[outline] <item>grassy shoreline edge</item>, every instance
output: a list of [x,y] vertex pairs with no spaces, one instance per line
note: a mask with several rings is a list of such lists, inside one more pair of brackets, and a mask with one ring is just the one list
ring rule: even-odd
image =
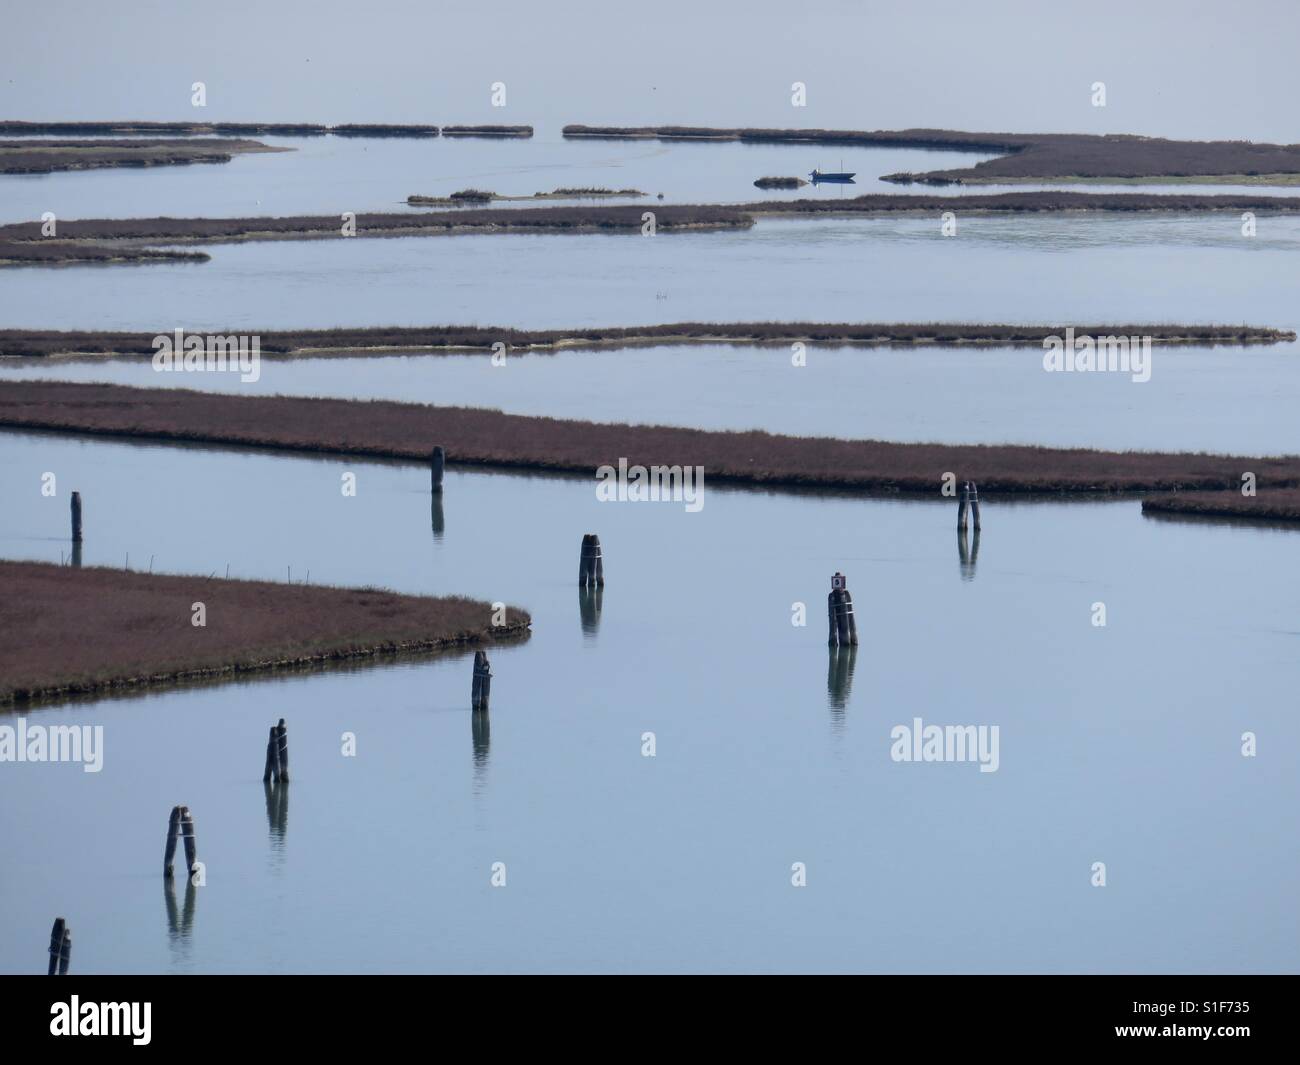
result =
[[[326,663],[366,662],[394,656],[428,655],[527,639],[532,618],[525,611],[508,606],[505,625],[491,625],[492,604],[459,597],[412,596],[385,590],[143,573],[98,567],[71,567],[38,562],[0,561],[0,577],[9,593],[0,609],[0,706],[10,707],[79,695],[98,695],[197,680],[226,680]],[[206,626],[191,626],[191,606],[196,600],[206,604]]]
[[[557,351],[571,349],[693,344],[776,345],[796,343],[853,346],[1000,346],[1039,345],[1049,336],[1063,336],[1069,327],[1080,337],[1150,336],[1154,345],[1238,345],[1294,342],[1296,332],[1269,327],[1181,323],[1037,325],[982,323],[830,323],[770,322],[689,322],[627,327],[587,327],[535,330],[487,326],[368,327],[309,330],[250,330],[246,328],[209,331],[216,335],[257,335],[262,355],[304,356],[336,354],[492,353],[496,344],[505,344],[507,351]],[[0,329],[0,358],[152,355],[154,334],[125,331],[79,331]]]
[[48,382],[0,382],[0,427],[164,442],[253,447],[309,454],[425,462],[434,446],[443,446],[450,465],[592,476],[601,465],[703,466],[710,482],[762,488],[822,489],[938,495],[945,472],[977,481],[982,489],[1008,494],[1077,493],[1224,492],[1241,487],[1243,473],[1254,473],[1259,489],[1300,488],[1300,455],[1255,457],[1177,452],[1121,452],[1022,445],[954,445],[786,436],[758,431],[713,431],[666,426],[624,425],[506,414],[501,411],[377,401],[235,396],[181,390]]

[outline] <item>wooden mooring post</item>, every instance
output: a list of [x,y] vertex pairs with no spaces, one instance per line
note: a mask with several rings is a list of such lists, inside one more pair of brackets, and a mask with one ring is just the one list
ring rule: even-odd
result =
[[64,917],[59,917],[54,920],[50,939],[47,975],[66,975],[70,958],[71,936]]
[[194,874],[197,862],[196,851],[196,837],[194,820],[187,806],[181,806],[181,832],[184,848],[187,868],[190,876]]
[[580,561],[579,582],[580,587],[600,586],[604,584],[602,551],[599,538],[595,533],[584,534],[581,547]]
[[281,718],[275,728],[278,748],[279,782],[284,783],[289,782],[287,731],[285,719]]
[[472,711],[485,713],[489,710],[490,698],[491,676],[490,665],[486,651],[475,651],[472,687]]
[[847,589],[846,577],[837,571],[832,578],[832,589],[828,596],[828,619],[829,627],[828,644],[832,646],[858,646],[858,638],[851,597]]
[[181,815],[181,806],[173,806],[169,819],[166,839],[164,865],[164,877],[170,879],[174,874],[174,860],[178,838]]
[[278,782],[280,775],[280,767],[278,733],[277,726],[270,726],[268,742],[266,749],[266,758],[263,779],[264,784]]
[[437,494],[442,493],[445,462],[445,449],[441,446],[435,446],[432,451],[430,458],[431,488],[432,493]]
[[967,513],[969,508],[971,520],[976,531],[980,530],[980,513],[977,487],[973,481],[964,481],[959,502],[957,527],[959,531],[967,530]]
[[74,491],[71,495],[71,539],[74,544],[82,543],[83,538],[82,500],[79,491]]

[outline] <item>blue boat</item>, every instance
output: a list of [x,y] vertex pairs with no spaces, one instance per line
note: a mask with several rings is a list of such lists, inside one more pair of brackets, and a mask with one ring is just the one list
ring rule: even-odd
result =
[[815,184],[824,183],[854,183],[855,172],[823,172],[815,170],[810,173],[811,182]]

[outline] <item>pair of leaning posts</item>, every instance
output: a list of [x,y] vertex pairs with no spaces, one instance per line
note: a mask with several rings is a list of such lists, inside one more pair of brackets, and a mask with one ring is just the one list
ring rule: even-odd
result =
[[[832,587],[828,597],[828,644],[833,647],[844,647],[857,646],[859,642],[851,597],[844,574],[837,572],[832,576]],[[980,507],[977,487],[973,481],[965,481],[962,487],[959,499],[957,527],[959,532],[963,534],[968,530],[968,518],[977,534],[980,530]]]

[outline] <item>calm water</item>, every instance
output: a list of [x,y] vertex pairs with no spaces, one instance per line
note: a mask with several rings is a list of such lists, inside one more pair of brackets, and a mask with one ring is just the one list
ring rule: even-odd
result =
[[[532,327],[722,320],[1128,322],[1241,322],[1295,329],[1300,285],[1291,264],[1300,247],[1300,219],[1261,219],[1258,236],[1246,240],[1233,217],[1095,218],[961,218],[957,238],[942,238],[935,219],[766,221],[749,232],[642,237],[462,237],[216,246],[210,264],[10,271],[0,292],[0,325],[169,331],[179,324],[201,329],[452,323]],[[1027,443],[1265,453],[1295,453],[1296,347],[1157,349],[1151,382],[1136,385],[1123,375],[1045,375],[1036,350],[862,351],[813,348],[806,368],[794,369],[785,350],[697,348],[573,353],[514,359],[503,369],[473,358],[302,361],[264,367],[263,390],[472,404],[525,413],[895,439]],[[74,366],[64,363],[22,371],[67,378],[156,383],[143,365]],[[220,387],[227,382],[185,379],[187,387]]]
[[511,235],[257,243],[209,247],[213,261],[197,264],[7,270],[0,280],[0,326],[168,330],[179,324],[202,329],[449,323],[536,327],[718,320],[939,321],[1243,322],[1296,328],[1300,278],[1292,267],[1300,242],[1300,218],[1261,218],[1256,238],[1243,238],[1235,215],[1129,219],[1110,217],[959,218],[957,237],[941,237],[938,219],[765,220],[749,231],[657,235]]
[[[872,191],[906,192],[906,188],[877,180],[881,174],[968,166],[993,156],[978,153],[725,143],[663,143],[651,141],[564,140],[558,127],[538,130],[532,139],[265,137],[249,135],[265,144],[293,149],[282,153],[241,155],[224,164],[141,170],[109,170],[1,178],[0,223],[37,219],[47,210],[62,218],[288,215],[407,210],[405,199],[412,194],[444,196],[469,186],[507,196],[527,196],[561,187],[636,188],[653,200],[662,192],[666,202],[733,202],[791,198],[842,198]],[[753,181],[764,176],[805,176],[813,169],[838,170],[840,165],[859,174],[853,186],[807,185],[797,193],[756,190]]]
[[159,374],[147,358],[84,361],[36,360],[19,366],[0,364],[0,380],[51,379],[259,394],[307,395],[496,408],[512,413],[591,420],[738,430],[756,428],[787,434],[948,443],[1024,443],[1113,449],[1212,451],[1251,455],[1300,453],[1300,430],[1293,415],[1300,388],[1300,349],[1291,343],[1273,346],[1154,349],[1151,378],[1136,384],[1129,375],[1045,373],[1040,348],[891,349],[812,346],[805,367],[793,367],[790,348],[707,345],[638,347],[511,356],[502,367],[483,355],[263,359],[259,381],[243,383],[237,373]]
[[[19,973],[43,968],[51,912],[71,921],[74,972],[519,970],[1294,971],[1300,787],[1287,756],[1300,734],[1286,698],[1295,681],[1295,533],[1144,520],[1136,502],[1014,505],[988,498],[974,575],[959,564],[950,505],[709,490],[698,515],[671,504],[598,504],[587,480],[449,473],[441,536],[431,534],[426,474],[418,468],[0,435],[0,556],[58,561],[66,546],[67,490],[86,496],[86,564],[154,563],[155,570],[277,578],[288,566],[319,581],[507,599],[531,609],[535,633],[525,645],[491,652],[496,675],[490,737],[476,746],[467,707],[470,665],[465,657],[57,707],[28,714],[38,723],[103,724],[106,758],[98,776],[69,765],[8,765],[0,776],[2,969]],[[1000,726],[1000,769],[890,761],[890,728],[912,721]],[[847,692],[830,692],[821,603],[834,570],[848,573],[863,637]],[[168,809],[190,805],[209,882],[171,912],[158,870]],[[607,582],[596,632],[585,632],[573,577],[580,536],[597,530],[607,551]],[[268,807],[260,781],[265,728],[280,715],[289,721],[295,773],[286,808]],[[41,498],[41,472],[58,473],[60,498]],[[1092,862],[1107,862],[1109,887],[1088,886]],[[1259,758],[1240,757],[1240,735],[1259,735]],[[359,474],[356,499],[338,492],[345,468]],[[341,732],[357,733],[357,757],[340,757]],[[791,863],[806,862],[808,887],[791,887]],[[507,887],[490,887],[491,863],[506,862]],[[808,627],[791,626],[793,602],[809,604]],[[1108,604],[1108,627],[1089,624],[1093,602]],[[643,732],[656,733],[657,757],[641,757]]]
[[[34,722],[104,725],[105,769],[7,763],[0,774],[0,971],[43,972],[51,915],[70,919],[74,972],[483,971],[1295,971],[1299,960],[1296,743],[1296,532],[1143,519],[1137,501],[1018,505],[987,497],[978,558],[963,564],[949,504],[708,489],[702,513],[667,504],[597,505],[590,481],[449,472],[441,515],[432,515],[423,469],[0,433],[0,557],[59,561],[67,552],[67,492],[86,497],[86,562],[180,572],[360,584],[515,601],[533,612],[531,640],[496,651],[491,736],[473,734],[465,656],[52,707],[30,712]],[[972,165],[980,155],[837,148],[562,141],[563,122],[1043,130],[1294,140],[1291,13],[1260,9],[1261,36],[1168,5],[1043,9],[1029,23],[967,4],[829,5],[807,20],[765,3],[728,10],[669,2],[656,19],[572,18],[507,0],[491,53],[453,48],[430,66],[427,41],[481,36],[480,12],[417,5],[371,20],[336,11],[342,32],[303,32],[300,13],[231,0],[219,17],[32,5],[1,39],[0,111],[13,117],[191,119],[190,77],[140,78],[138,54],[181,55],[210,79],[208,119],[535,123],[531,142],[263,139],[297,149],[217,166],[0,179],[0,219],[401,211],[406,196],[476,186],[519,196],[564,185],[636,186],[668,203],[931,190],[880,184],[881,173]],[[455,323],[534,327],[702,320],[1239,322],[1295,328],[1300,219],[1262,219],[1252,240],[1232,215],[1160,218],[961,218],[955,240],[934,219],[763,221],[753,231],[656,237],[482,237],[212,246],[209,264],[3,271],[0,327],[168,330]],[[802,370],[781,349],[644,349],[515,358],[503,370],[467,357],[267,362],[261,390],[489,405],[520,412],[891,438],[1295,452],[1296,348],[1158,351],[1152,382],[1043,374],[1036,352],[812,349]],[[1000,727],[1000,769],[893,763],[889,730],[913,720]],[[167,893],[158,874],[167,811],[180,802],[193,808],[209,885]],[[847,572],[864,641],[851,665],[828,658],[820,604],[835,569]],[[296,780],[270,806],[259,782],[266,725],[282,715],[289,721]],[[609,580],[595,621],[574,588],[579,538],[592,529],[603,538]],[[761,194],[752,180],[843,164],[858,185]],[[3,369],[7,373],[156,384],[140,363]],[[510,81],[508,110],[489,106],[490,82]],[[1091,107],[1088,85],[1109,80],[1110,106]],[[790,109],[792,80],[808,82],[808,108]],[[1094,861],[1107,863],[1109,887],[1088,885]],[[1259,757],[1240,757],[1244,731],[1259,736]],[[57,499],[39,495],[45,471],[59,475]],[[807,863],[808,887],[791,887],[791,863]],[[356,499],[338,491],[345,470],[359,475]],[[490,887],[492,862],[507,863],[507,887]],[[808,603],[808,627],[790,625],[792,603]],[[357,757],[340,756],[342,732],[357,733]],[[1096,601],[1108,604],[1107,628],[1089,624]],[[259,78],[229,77],[231,54]]]
[[[86,218],[298,215],[407,210],[405,199],[412,194],[443,196],[472,186],[507,196],[527,196],[561,187],[636,188],[654,202],[661,192],[666,203],[845,198],[869,192],[934,195],[935,188],[905,186],[879,181],[882,174],[971,167],[993,154],[884,148],[856,149],[835,146],[563,139],[560,124],[538,128],[533,139],[522,140],[442,138],[420,139],[249,136],[292,151],[237,156],[225,164],[0,177],[0,223],[36,220],[49,210],[61,219]],[[752,184],[760,176],[807,176],[812,169],[840,170],[856,173],[854,185],[808,185],[796,191],[758,190]],[[1083,191],[1199,192],[1295,196],[1300,189],[1216,186],[1086,186]],[[946,188],[943,194],[964,195],[1047,187],[1020,185]],[[496,206],[529,206],[507,202]]]

